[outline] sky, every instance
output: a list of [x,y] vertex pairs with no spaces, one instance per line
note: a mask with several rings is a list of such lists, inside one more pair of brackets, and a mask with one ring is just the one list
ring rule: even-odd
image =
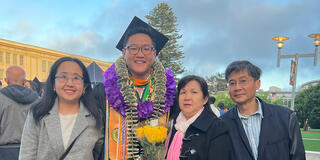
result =
[[[14,0],[6,1],[0,0],[1,7],[0,12],[0,38],[3,39],[60,51],[72,54],[85,56],[99,60],[113,62],[122,54],[115,47],[133,17],[137,16],[146,21],[145,15],[149,14],[152,9],[162,2],[168,3],[177,18],[178,29],[182,37],[178,42],[182,47],[185,58],[180,61],[187,70],[182,76],[193,74],[207,77],[217,73],[222,73],[231,62],[238,60],[248,60],[262,69],[261,88],[266,91],[272,86],[276,86],[290,92],[293,88],[289,85],[290,67],[291,59],[281,59],[280,68],[276,66],[278,52],[276,42],[271,40],[274,36],[287,36],[291,40],[285,41],[281,54],[314,53],[315,49],[313,41],[308,35],[314,33],[320,33],[320,23],[319,0],[196,0],[170,0],[166,1],[152,0],[67,0],[26,0],[22,1]],[[318,57],[318,66],[313,65],[314,58],[299,58],[297,81],[297,87],[305,83],[315,80],[320,80],[320,61]]]

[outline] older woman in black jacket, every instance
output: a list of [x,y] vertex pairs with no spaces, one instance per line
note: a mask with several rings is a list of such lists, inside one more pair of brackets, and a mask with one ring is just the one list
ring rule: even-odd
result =
[[232,148],[227,128],[221,120],[215,116],[207,102],[209,97],[207,84],[203,78],[191,75],[181,79],[178,84],[178,88],[177,99],[180,111],[176,112],[177,113],[174,117],[171,123],[171,129],[168,136],[166,158],[169,160],[188,159],[201,160],[227,160],[231,158]]

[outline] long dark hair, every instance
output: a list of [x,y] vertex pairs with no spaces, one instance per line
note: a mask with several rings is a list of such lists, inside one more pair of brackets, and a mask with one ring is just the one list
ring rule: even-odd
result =
[[59,66],[64,62],[69,61],[77,63],[80,67],[82,71],[85,90],[84,94],[80,97],[80,101],[84,104],[85,108],[92,114],[96,121],[96,126],[97,128],[102,127],[104,120],[104,116],[103,112],[94,99],[92,92],[90,78],[89,80],[89,75],[86,68],[83,63],[79,60],[75,58],[68,57],[65,57],[58,59],[52,66],[48,77],[46,83],[44,94],[40,101],[32,106],[31,111],[35,120],[36,123],[38,124],[41,119],[46,115],[47,115],[52,108],[54,104],[57,95],[55,91],[54,92],[55,76]]
[[[206,82],[202,77],[194,75],[189,75],[184,77],[178,82],[177,93],[175,98],[175,102],[174,105],[171,109],[170,111],[171,113],[170,118],[174,118],[174,117],[178,116],[179,112],[180,112],[179,105],[179,96],[181,89],[185,87],[187,83],[188,83],[193,80],[197,81],[200,85],[201,90],[203,94],[203,98],[209,97],[208,86]],[[207,103],[203,106],[206,107],[210,107],[209,101],[207,101]]]
[[106,113],[106,95],[104,85],[104,84],[100,82],[96,84],[95,85],[93,89],[93,94],[97,102],[98,106],[102,109],[103,113]]

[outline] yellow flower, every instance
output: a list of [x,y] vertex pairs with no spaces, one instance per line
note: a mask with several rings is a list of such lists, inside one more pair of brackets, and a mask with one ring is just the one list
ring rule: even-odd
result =
[[146,136],[144,136],[144,131],[143,127],[139,127],[141,128],[138,128],[136,132],[138,137],[138,138],[142,139]]
[[160,126],[154,126],[152,127],[148,125],[146,125],[146,126],[138,128],[137,128],[136,132],[137,136],[139,139],[143,148],[144,148],[144,155],[143,153],[144,159],[158,159],[163,156],[165,150],[165,146],[164,142],[167,137],[167,128]]
[[150,143],[154,144],[155,143],[163,143],[167,137],[167,128],[163,127],[155,126],[152,127],[148,125],[146,125],[146,126],[138,128],[136,132],[137,135],[140,140],[145,139]]

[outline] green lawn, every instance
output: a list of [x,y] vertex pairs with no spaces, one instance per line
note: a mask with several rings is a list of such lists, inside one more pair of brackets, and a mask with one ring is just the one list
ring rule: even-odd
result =
[[305,132],[304,132],[302,132],[302,137],[305,138],[309,138],[320,139],[320,133]]
[[305,150],[311,151],[315,151],[320,152],[320,134],[320,129],[310,129],[306,132],[305,132],[301,130],[302,136],[304,138],[306,138],[319,139],[319,140],[308,140],[304,139],[303,141],[305,148]]
[[308,131],[313,132],[320,132],[320,129],[308,129]]
[[304,146],[305,146],[305,150],[309,151],[313,151],[320,152],[320,141],[308,140],[303,140]]

